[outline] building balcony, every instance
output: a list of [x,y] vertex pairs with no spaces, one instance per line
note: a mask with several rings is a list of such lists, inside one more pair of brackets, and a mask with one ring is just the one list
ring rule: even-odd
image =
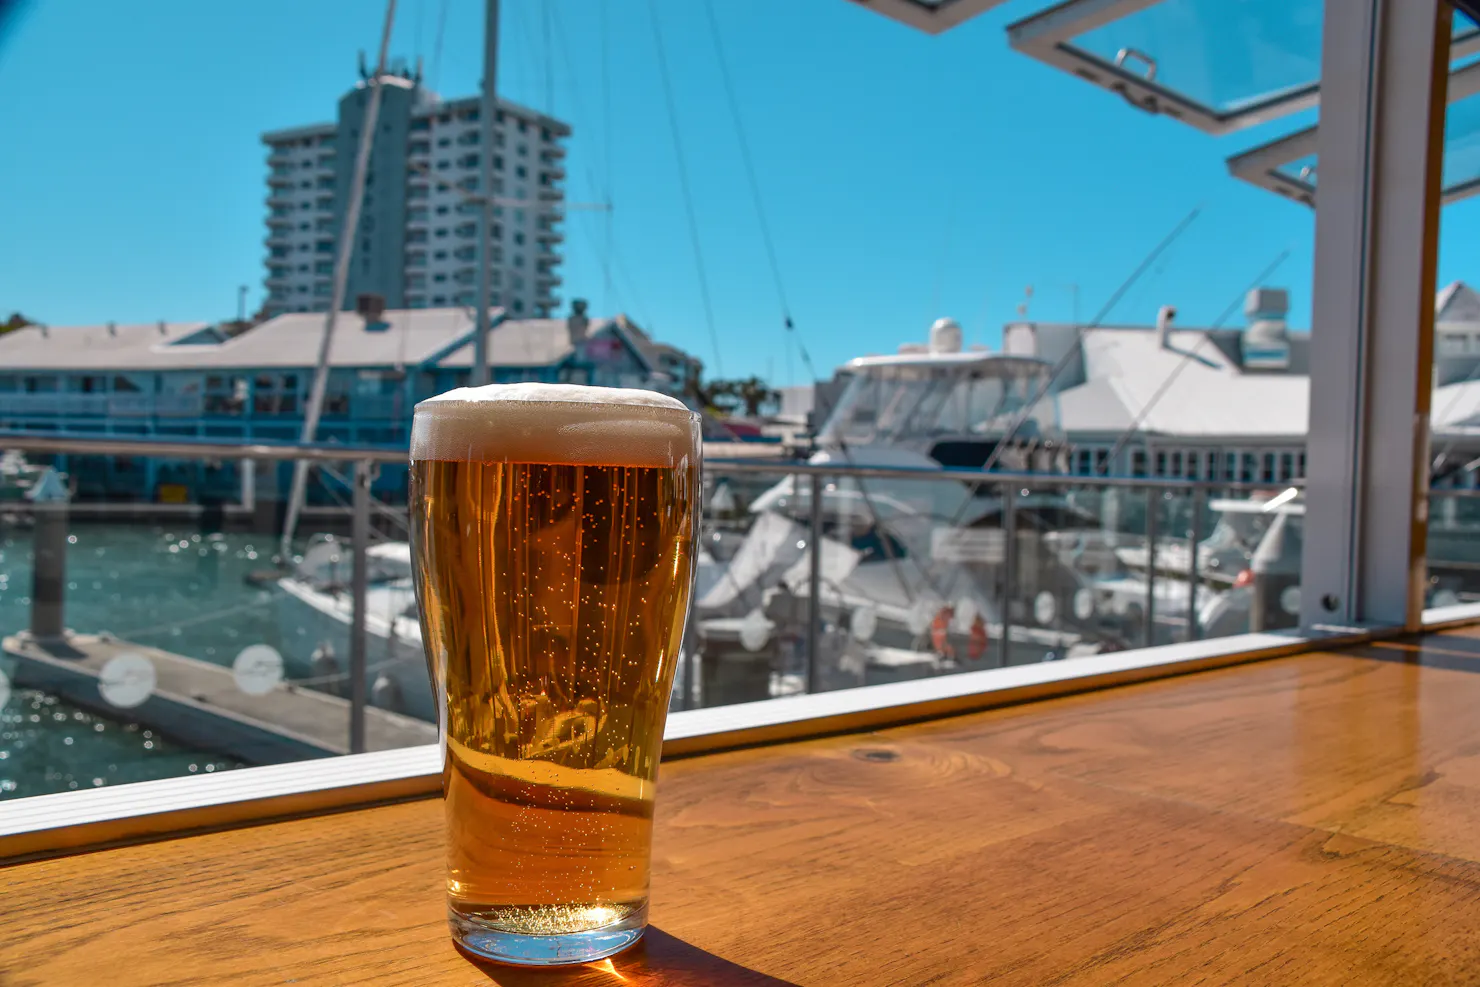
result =
[[20,394],[0,394],[0,414],[19,417],[106,418],[167,417],[186,417],[200,415],[202,406],[200,397],[195,395],[161,395],[128,393],[106,394],[46,393],[24,393]]
[[563,283],[563,279],[557,274],[553,272],[547,273],[539,273],[534,276],[535,285],[542,290],[548,290]]
[[539,186],[537,189],[537,198],[543,202],[554,202],[563,200],[564,194],[562,189],[545,186]]
[[267,206],[271,208],[292,208],[295,204],[294,200],[288,195],[279,190],[273,189],[268,195],[265,201]]
[[290,188],[294,187],[296,180],[292,175],[278,175],[274,174],[269,176],[268,181],[269,186],[275,189],[282,188]]
[[566,238],[562,231],[555,229],[536,228],[533,236],[536,241],[544,243],[556,243],[561,242]]
[[267,163],[270,167],[289,166],[294,163],[294,159],[291,154],[279,151],[272,151],[267,158]]

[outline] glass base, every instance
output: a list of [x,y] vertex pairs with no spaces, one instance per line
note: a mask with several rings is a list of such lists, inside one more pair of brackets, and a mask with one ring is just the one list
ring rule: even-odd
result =
[[525,966],[551,966],[589,963],[617,954],[637,942],[645,932],[647,921],[646,904],[619,921],[594,929],[571,933],[538,935],[515,933],[480,920],[477,915],[448,910],[448,920],[452,936],[458,944],[479,957],[501,963]]

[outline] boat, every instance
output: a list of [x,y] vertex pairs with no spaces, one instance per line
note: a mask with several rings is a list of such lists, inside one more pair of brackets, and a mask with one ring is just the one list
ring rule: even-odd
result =
[[[435,722],[437,718],[426,665],[412,574],[409,543],[389,540],[367,548],[366,639],[366,690],[371,705]],[[292,571],[276,580],[276,600],[281,636],[297,659],[310,664],[311,674],[302,684],[347,696],[353,600],[350,585],[353,548],[331,535],[316,535]]]

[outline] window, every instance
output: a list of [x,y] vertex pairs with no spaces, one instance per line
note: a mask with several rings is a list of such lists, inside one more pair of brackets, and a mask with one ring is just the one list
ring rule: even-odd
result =
[[434,260],[445,260],[447,257],[447,251],[443,250],[437,250],[433,256]]
[[438,273],[433,275],[433,281],[436,283],[445,283],[447,279],[446,273]]
[[525,237],[523,233],[519,231],[515,231],[513,235],[513,242],[517,245],[523,245],[525,241]]
[[434,231],[434,235],[439,238],[445,238],[448,234],[448,228],[439,228]]
[[444,137],[437,140],[437,147],[442,148],[450,146],[451,142],[450,138]]
[[502,170],[504,166],[504,162],[501,155],[495,155],[493,159],[493,166],[495,170]]
[[436,207],[435,211],[437,215],[445,215],[448,213],[449,209],[447,205],[440,205]]
[[518,165],[515,169],[515,174],[517,178],[523,179],[527,178],[527,171],[526,167],[522,165]]

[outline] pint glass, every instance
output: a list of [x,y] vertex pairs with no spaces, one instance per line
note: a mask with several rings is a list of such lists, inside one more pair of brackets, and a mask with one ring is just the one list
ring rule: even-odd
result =
[[654,796],[663,732],[692,587],[701,448],[699,418],[674,399],[649,391],[518,383],[459,389],[422,402],[415,409],[411,443],[412,546],[424,642],[440,719],[446,825],[448,914],[453,937],[471,952],[500,961],[527,964],[581,963],[611,955],[640,939],[646,925]]

